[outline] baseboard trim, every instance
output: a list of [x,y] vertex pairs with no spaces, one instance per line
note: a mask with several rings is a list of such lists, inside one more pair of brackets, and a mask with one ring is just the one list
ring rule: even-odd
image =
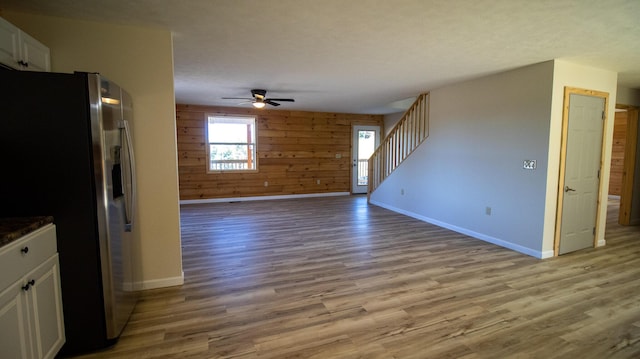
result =
[[599,239],[597,242],[596,248],[597,247],[601,247],[606,245],[606,240],[604,239]]
[[493,237],[451,224],[427,217],[408,211],[391,206],[377,201],[371,200],[370,203],[389,210],[444,228],[478,239],[509,249],[537,258],[542,259],[549,258],[554,256],[553,250],[549,251],[539,251],[503,240],[498,238]]
[[236,202],[245,201],[272,200],[289,199],[303,198],[326,197],[341,196],[350,195],[350,192],[331,192],[327,193],[322,193],[300,194],[287,195],[267,196],[242,197],[222,198],[205,199],[189,200],[180,200],[180,205],[213,203]]
[[136,291],[153,289],[169,287],[175,286],[179,286],[184,284],[184,272],[182,272],[181,276],[165,278],[144,281],[131,283],[124,283],[125,290],[129,289]]

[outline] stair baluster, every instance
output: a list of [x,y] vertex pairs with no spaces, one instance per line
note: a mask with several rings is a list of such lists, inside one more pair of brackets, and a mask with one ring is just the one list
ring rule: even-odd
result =
[[429,136],[429,94],[425,93],[420,95],[409,109],[405,112],[403,116],[384,139],[369,159],[369,166],[368,197],[418,146]]

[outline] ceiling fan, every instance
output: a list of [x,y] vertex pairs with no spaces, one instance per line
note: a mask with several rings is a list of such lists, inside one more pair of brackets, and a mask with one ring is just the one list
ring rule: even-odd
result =
[[262,89],[251,89],[252,98],[242,98],[226,97],[222,97],[222,99],[226,99],[245,100],[249,101],[256,108],[263,108],[267,104],[274,106],[280,106],[280,102],[294,102],[294,99],[286,98],[266,98],[266,90]]

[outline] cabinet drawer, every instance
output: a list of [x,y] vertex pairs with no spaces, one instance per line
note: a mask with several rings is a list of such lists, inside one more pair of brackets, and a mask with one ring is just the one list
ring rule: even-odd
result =
[[50,224],[26,235],[10,244],[0,248],[0,289],[8,286],[35,268],[57,252],[56,234],[54,225]]

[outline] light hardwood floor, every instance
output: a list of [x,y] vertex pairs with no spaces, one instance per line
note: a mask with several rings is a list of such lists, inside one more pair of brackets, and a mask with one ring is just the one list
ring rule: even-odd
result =
[[614,208],[610,212],[606,246],[543,261],[367,204],[364,196],[337,197],[182,206],[181,213],[185,282],[184,286],[144,292],[119,342],[112,348],[85,358],[522,358],[640,358],[640,228],[617,226]]

